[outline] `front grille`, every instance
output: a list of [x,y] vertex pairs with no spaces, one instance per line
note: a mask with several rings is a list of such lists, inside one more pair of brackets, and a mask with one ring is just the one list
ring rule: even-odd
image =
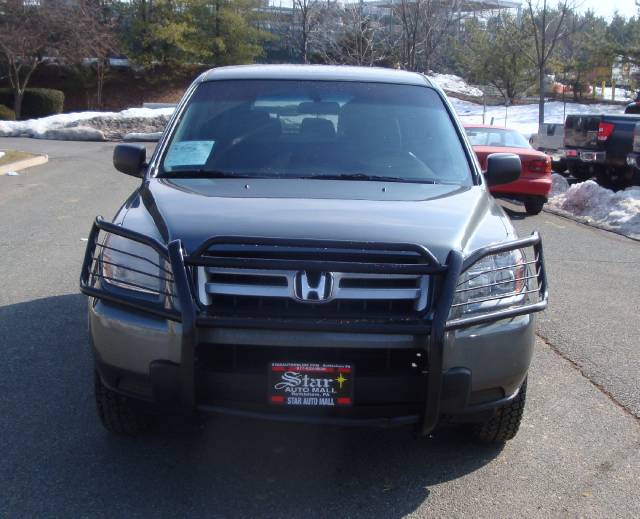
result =
[[205,370],[227,373],[266,375],[270,362],[346,363],[355,366],[357,376],[419,376],[426,370],[426,355],[424,351],[413,348],[378,348],[374,349],[350,348],[273,347],[240,345],[204,344],[198,346],[198,365]]
[[431,276],[422,272],[430,267],[428,260],[416,250],[360,249],[356,247],[311,247],[246,244],[217,244],[202,255],[204,265],[193,267],[199,303],[212,315],[246,317],[253,316],[322,319],[409,319],[421,317],[429,310]]

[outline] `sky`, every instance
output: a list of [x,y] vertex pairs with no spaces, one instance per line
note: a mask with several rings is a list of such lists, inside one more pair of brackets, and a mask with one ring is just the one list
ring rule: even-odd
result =
[[576,0],[582,11],[589,9],[594,11],[598,15],[608,18],[612,17],[616,10],[622,15],[626,17],[635,16],[638,12],[637,8],[635,4],[635,0]]

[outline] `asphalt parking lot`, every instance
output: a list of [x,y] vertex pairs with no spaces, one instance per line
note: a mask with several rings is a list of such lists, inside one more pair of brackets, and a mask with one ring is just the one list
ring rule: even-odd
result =
[[640,517],[640,392],[639,381],[640,243],[544,213],[538,217],[514,220],[522,234],[538,228],[543,235],[552,291],[551,308],[538,320],[539,336],[530,378],[526,416],[518,437],[502,449],[473,445],[458,429],[441,429],[428,439],[415,439],[409,430],[343,429],[268,423],[218,417],[210,419],[204,427],[171,423],[156,428],[150,436],[130,440],[110,437],[95,417],[84,299],[78,292],[77,281],[87,233],[96,214],[110,217],[135,186],[136,180],[115,172],[109,163],[113,144],[2,139],[1,146],[48,153],[51,162],[13,177],[0,177],[0,362],[3,367],[0,385],[0,517],[330,517],[464,517],[579,517]]

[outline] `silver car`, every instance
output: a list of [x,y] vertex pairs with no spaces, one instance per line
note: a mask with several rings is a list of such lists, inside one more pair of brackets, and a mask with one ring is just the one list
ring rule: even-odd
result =
[[540,236],[518,238],[508,218],[490,195],[487,186],[516,180],[521,170],[517,155],[492,154],[483,173],[446,96],[420,74],[375,68],[308,66],[246,66],[214,69],[201,75],[188,89],[148,162],[143,147],[123,143],[114,149],[115,168],[142,181],[110,222],[97,217],[90,234],[80,284],[89,301],[89,330],[95,361],[97,411],[106,429],[118,434],[137,434],[147,426],[149,415],[215,413],[284,421],[373,426],[410,425],[426,435],[440,423],[469,423],[471,433],[482,442],[504,442],[516,435],[524,409],[527,376],[534,342],[534,314],[547,306],[547,289]]

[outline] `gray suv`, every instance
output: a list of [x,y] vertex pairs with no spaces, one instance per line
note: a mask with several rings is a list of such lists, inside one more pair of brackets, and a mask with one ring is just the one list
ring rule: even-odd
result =
[[90,234],[79,286],[89,298],[89,331],[95,359],[95,392],[99,418],[110,432],[135,435],[148,425],[150,415],[216,413],[266,419],[342,425],[411,425],[426,435],[440,423],[466,423],[474,437],[486,442],[503,442],[515,436],[523,413],[527,378],[534,342],[534,313],[547,307],[547,294],[541,243],[537,234],[518,239],[508,217],[490,195],[487,186],[516,180],[521,170],[517,155],[492,154],[484,175],[445,95],[420,74],[373,68],[306,66],[248,66],[220,68],[202,74],[186,92],[149,161],[142,146],[121,143],[114,150],[114,166],[122,172],[143,179],[110,223],[97,217]]

